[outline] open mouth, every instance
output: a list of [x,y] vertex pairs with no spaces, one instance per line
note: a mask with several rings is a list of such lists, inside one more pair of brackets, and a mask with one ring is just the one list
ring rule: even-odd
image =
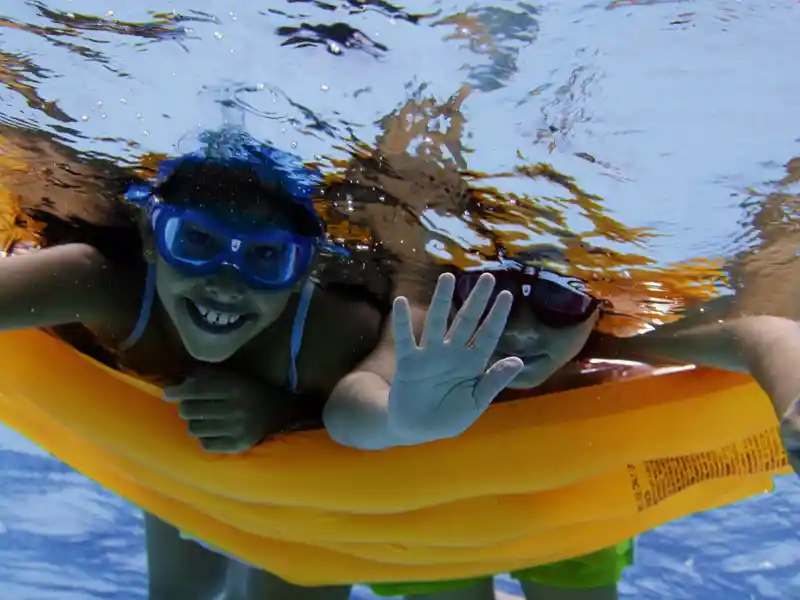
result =
[[186,298],[185,300],[188,313],[197,327],[205,331],[216,334],[229,333],[240,328],[246,323],[254,319],[255,315],[251,313],[243,313],[227,311],[223,311],[203,303]]
[[495,354],[497,358],[517,357],[521,359],[525,365],[527,367],[534,363],[548,359],[549,355],[545,353],[533,353],[529,354],[517,353],[511,353],[504,351],[500,351]]
[[527,364],[548,359],[549,355],[545,353],[533,353],[535,354],[524,355],[520,355],[520,358]]

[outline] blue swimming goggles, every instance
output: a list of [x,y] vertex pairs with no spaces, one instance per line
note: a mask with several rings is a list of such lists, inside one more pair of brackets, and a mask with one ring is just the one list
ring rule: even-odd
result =
[[301,236],[272,227],[249,232],[238,231],[201,210],[160,203],[154,198],[153,206],[149,212],[159,255],[171,266],[187,274],[198,276],[211,275],[223,266],[233,267],[250,287],[267,290],[280,290],[290,288],[306,275],[320,243],[318,239]]
[[[290,288],[305,276],[318,250],[341,253],[346,251],[326,241],[322,232],[319,237],[308,237],[295,234],[273,226],[255,230],[241,231],[216,218],[206,211],[181,205],[166,204],[157,196],[157,185],[168,177],[183,160],[202,161],[210,159],[205,154],[193,153],[180,158],[163,161],[155,184],[137,184],[130,187],[125,197],[128,201],[146,210],[150,218],[159,254],[169,265],[189,275],[204,276],[212,274],[224,266],[235,269],[248,286],[259,289],[276,291]],[[312,184],[306,168],[293,156],[268,146],[251,144],[243,151],[237,146],[238,154],[214,161],[219,163],[246,162],[266,181],[280,179],[283,187],[318,219],[311,200]]]

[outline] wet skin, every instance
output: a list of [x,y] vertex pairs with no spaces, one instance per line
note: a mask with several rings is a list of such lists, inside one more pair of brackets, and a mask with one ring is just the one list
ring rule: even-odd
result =
[[[305,278],[289,289],[264,291],[252,288],[243,281],[235,267],[225,265],[210,275],[198,276],[185,273],[171,266],[158,254],[149,221],[143,214],[142,232],[145,249],[145,260],[155,265],[157,295],[183,345],[192,357],[203,362],[218,363],[228,359],[278,321],[286,310],[292,295],[302,287]],[[270,206],[262,206],[242,214],[223,208],[210,210],[214,218],[225,226],[246,232],[284,225]]]
[[521,373],[508,386],[515,389],[530,389],[542,384],[560,369],[569,363],[584,347],[595,326],[599,316],[598,310],[589,319],[577,325],[561,328],[549,327],[538,321],[533,311],[522,303],[518,303],[513,309],[492,361],[515,355],[523,360],[525,366]]

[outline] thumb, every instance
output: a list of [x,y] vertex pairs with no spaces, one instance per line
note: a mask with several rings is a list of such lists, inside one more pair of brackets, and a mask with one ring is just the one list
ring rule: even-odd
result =
[[474,396],[477,405],[483,410],[503,391],[524,368],[524,364],[522,360],[516,357],[507,357],[495,363],[484,373],[475,389]]

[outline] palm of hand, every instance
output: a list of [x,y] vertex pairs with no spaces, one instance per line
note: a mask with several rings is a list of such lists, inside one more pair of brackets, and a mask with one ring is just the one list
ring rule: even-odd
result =
[[400,431],[410,433],[424,441],[456,436],[466,430],[486,410],[493,400],[523,368],[519,358],[505,358],[486,368],[501,336],[511,308],[512,296],[506,292],[499,294],[486,318],[480,323],[495,284],[492,275],[483,275],[448,329],[448,318],[451,311],[455,280],[450,274],[441,276],[431,303],[420,344],[416,342],[410,322],[410,310],[406,298],[399,298],[395,301],[393,316],[395,340],[397,351],[397,368],[390,392],[389,403],[390,425]]

